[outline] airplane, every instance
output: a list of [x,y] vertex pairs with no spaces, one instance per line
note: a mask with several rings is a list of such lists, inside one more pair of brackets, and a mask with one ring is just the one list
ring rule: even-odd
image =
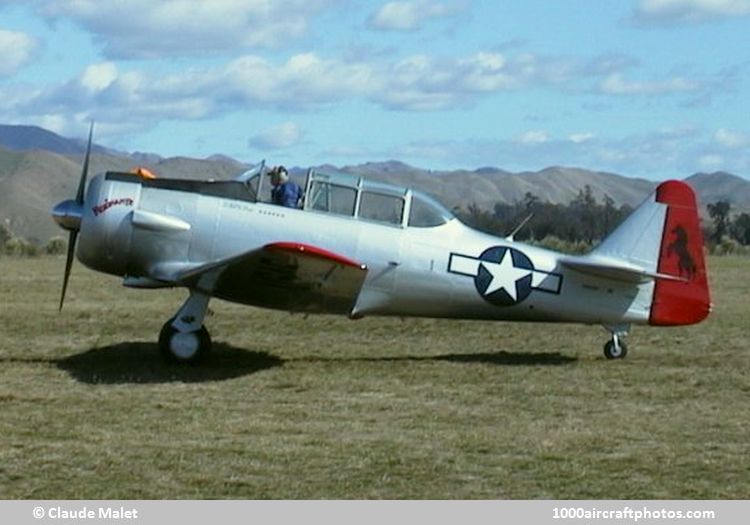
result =
[[199,363],[211,350],[211,338],[203,323],[211,298],[249,305],[295,312],[342,314],[356,320],[369,315],[596,324],[604,326],[611,334],[603,349],[606,359],[624,359],[628,350],[624,340],[632,325],[676,326],[697,323],[709,316],[711,301],[695,192],[685,182],[672,180],[661,183],[628,218],[587,255],[568,255],[477,231],[460,222],[447,208],[421,191],[367,180],[357,176],[311,169],[307,173],[302,201],[297,209],[269,203],[266,163],[262,162],[232,180],[189,180],[155,177],[149,172],[105,172],[87,181],[93,129],[92,124],[76,197],[55,205],[52,218],[70,234],[59,308],[63,307],[74,255],[90,269],[122,277],[125,287],[151,289],[181,287],[188,290],[187,300],[162,327],[158,338],[160,353],[170,362]]

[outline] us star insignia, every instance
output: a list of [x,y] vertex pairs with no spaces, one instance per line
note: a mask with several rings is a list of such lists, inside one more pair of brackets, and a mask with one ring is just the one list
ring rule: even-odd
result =
[[454,253],[450,255],[448,271],[452,273],[473,277],[476,289],[482,298],[492,304],[499,306],[511,306],[519,303],[527,298],[533,290],[559,294],[563,277],[558,274],[537,270],[527,255],[517,249],[503,246],[495,246],[487,249],[477,257]]

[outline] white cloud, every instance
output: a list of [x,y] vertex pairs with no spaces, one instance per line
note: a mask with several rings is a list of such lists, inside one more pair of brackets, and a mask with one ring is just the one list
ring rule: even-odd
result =
[[[21,116],[25,119],[38,121],[42,116],[59,115],[70,125],[72,115],[82,114],[82,121],[92,117],[98,122],[115,124],[129,131],[151,127],[154,122],[162,120],[192,120],[209,118],[239,110],[248,111],[255,109],[311,110],[352,98],[372,96],[374,90],[383,88],[374,77],[375,71],[365,64],[325,59],[311,53],[293,55],[284,62],[276,64],[258,56],[245,56],[218,66],[196,67],[164,75],[137,69],[125,70],[123,65],[116,67],[108,62],[90,65],[74,78],[44,89],[30,90],[11,85],[0,86],[0,97],[3,101],[3,118],[7,121]],[[286,126],[280,130],[289,142],[295,138],[294,127]]]
[[725,159],[721,155],[715,154],[709,154],[701,156],[698,160],[698,163],[701,168],[706,169],[717,169],[725,164]]
[[369,18],[369,26],[375,29],[390,31],[410,31],[418,29],[429,19],[449,17],[462,9],[461,4],[452,4],[423,0],[415,1],[394,1],[386,3],[375,13]]
[[519,76],[511,72],[506,58],[501,53],[494,53],[480,52],[475,55],[460,61],[459,65],[465,70],[466,74],[463,78],[464,86],[471,91],[482,92],[488,92],[517,87],[520,80]]
[[[657,96],[683,92],[703,92],[711,82],[701,83],[678,76],[666,79],[639,81],[628,80],[620,73],[611,73],[602,79],[602,72],[592,70],[590,62],[567,57],[542,56],[529,53],[512,54],[493,51],[481,51],[467,56],[441,57],[419,54],[393,60],[381,56],[375,60],[328,58],[312,52],[295,54],[282,61],[273,61],[257,55],[246,55],[215,65],[202,65],[166,73],[159,72],[156,65],[127,66],[123,63],[102,62],[89,65],[76,78],[39,90],[24,90],[19,86],[5,86],[2,91],[6,115],[51,115],[63,113],[95,114],[96,119],[146,126],[159,119],[204,119],[239,110],[250,111],[254,109],[313,110],[335,106],[346,100],[360,100],[398,111],[434,111],[459,109],[473,106],[481,98],[512,90],[548,88],[585,90],[590,82],[601,82],[596,91],[607,94],[626,96],[650,95]],[[586,134],[570,136],[570,141],[586,141]]]
[[80,78],[81,84],[92,92],[99,92],[107,88],[117,79],[118,75],[117,68],[115,64],[111,62],[103,62],[105,63],[94,64],[87,67],[84,71]]
[[19,69],[31,61],[38,48],[38,44],[36,40],[25,33],[0,29],[0,76],[12,75]]
[[731,149],[744,148],[750,146],[750,135],[739,132],[721,128],[716,131],[713,138],[716,143],[725,148]]
[[322,57],[315,53],[304,53],[291,56],[285,62],[275,63],[255,55],[242,56],[221,66],[190,70],[161,77],[158,83],[150,83],[139,73],[131,73],[129,82],[122,76],[106,90],[111,94],[128,95],[127,101],[150,100],[203,99],[208,111],[219,111],[233,106],[293,109],[312,109],[341,102],[346,99],[360,98],[392,109],[414,111],[433,111],[471,105],[477,96],[515,89],[537,83],[547,84],[561,82],[563,78],[549,74],[553,61],[530,55],[507,57],[500,54],[482,52],[468,57],[438,58],[425,55],[414,55],[392,62],[349,61]]
[[424,55],[416,55],[405,58],[391,65],[380,64],[378,78],[383,78],[383,85],[371,98],[391,108],[405,110],[439,110],[471,105],[478,96],[524,88],[564,85],[568,87],[585,75],[583,64],[569,58],[547,57],[526,53],[510,56],[495,52],[479,52],[466,57],[452,58],[441,58]]
[[750,0],[641,0],[635,10],[634,19],[637,23],[657,25],[674,25],[703,23],[723,18],[745,16],[750,14]]
[[233,61],[223,68],[204,75],[212,85],[211,90],[219,98],[231,103],[234,100],[246,103],[262,104],[288,108],[308,108],[338,102],[343,98],[367,95],[380,84],[375,69],[366,63],[358,62],[347,62],[334,59],[325,59],[312,52],[292,56],[284,64],[276,65],[262,58],[254,56],[246,56]]
[[662,80],[640,81],[633,81],[625,79],[623,75],[619,73],[614,73],[605,77],[600,86],[601,92],[611,95],[662,95],[674,93],[694,92],[700,90],[703,86],[698,82],[681,77],[674,77]]
[[379,158],[389,155],[415,165],[432,166],[439,164],[465,168],[480,166],[492,166],[514,171],[537,170],[552,165],[573,166],[596,170],[607,171],[656,180],[674,177],[681,178],[705,169],[722,170],[744,176],[750,168],[750,152],[747,148],[735,150],[729,155],[715,143],[712,134],[692,127],[617,136],[597,134],[595,139],[578,142],[556,138],[543,130],[532,130],[514,137],[476,138],[449,140],[426,140],[393,146],[386,152],[378,150],[358,153],[360,158]]
[[69,120],[66,116],[57,114],[58,115],[43,115],[38,119],[39,126],[43,128],[59,134],[67,133],[70,128],[70,124]]
[[248,143],[251,147],[262,150],[276,150],[288,148],[299,143],[303,135],[299,126],[292,122],[286,122],[278,125],[269,127],[249,139]]
[[576,133],[568,135],[568,139],[575,144],[581,144],[589,141],[594,139],[595,135],[593,133],[586,132],[582,133]]
[[95,35],[96,40],[103,44],[105,56],[112,58],[150,58],[203,55],[219,52],[232,52],[252,48],[276,48],[285,46],[288,41],[295,40],[308,32],[312,18],[337,0],[218,0],[209,2],[202,0],[167,0],[156,2],[149,0],[136,0],[105,2],[97,0],[42,0],[42,11],[49,19],[69,18]]
[[516,142],[526,145],[537,145],[546,143],[550,141],[550,136],[546,131],[540,130],[529,130],[516,137]]

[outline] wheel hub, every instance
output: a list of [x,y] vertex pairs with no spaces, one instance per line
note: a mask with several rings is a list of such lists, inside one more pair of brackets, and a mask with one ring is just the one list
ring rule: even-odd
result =
[[170,341],[170,350],[175,356],[181,359],[189,359],[197,353],[200,347],[200,340],[195,332],[176,332],[172,337]]

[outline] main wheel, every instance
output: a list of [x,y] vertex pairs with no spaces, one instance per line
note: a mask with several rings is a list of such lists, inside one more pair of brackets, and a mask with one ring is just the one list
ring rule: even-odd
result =
[[203,325],[199,330],[190,332],[180,332],[172,326],[172,322],[170,319],[162,328],[159,337],[159,348],[162,355],[168,362],[191,363],[196,363],[201,361],[211,349],[211,341],[209,333]]
[[625,343],[621,340],[619,340],[619,345],[615,345],[614,340],[609,340],[604,346],[604,354],[607,359],[620,359],[624,358],[627,354],[627,347]]

